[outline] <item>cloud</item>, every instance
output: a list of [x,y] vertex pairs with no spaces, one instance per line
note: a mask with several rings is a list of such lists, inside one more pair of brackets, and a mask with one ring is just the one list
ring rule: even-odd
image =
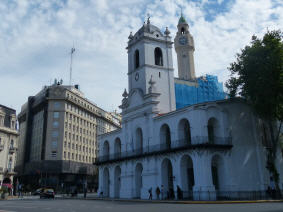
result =
[[[36,94],[44,85],[48,85],[55,78],[62,78],[67,84],[69,79],[70,49],[74,43],[76,49],[73,66],[73,82],[80,84],[82,90],[88,98],[106,110],[112,110],[120,104],[122,91],[127,85],[127,52],[125,48],[127,44],[127,38],[131,30],[135,32],[141,27],[149,12],[151,18],[151,22],[163,31],[168,26],[173,39],[176,32],[176,27],[182,7],[183,13],[189,24],[191,33],[194,37],[195,43],[195,60],[196,72],[198,76],[208,73],[217,75],[221,81],[226,81],[229,74],[226,68],[235,58],[235,54],[249,42],[253,34],[261,36],[266,32],[267,28],[271,30],[283,28],[283,5],[281,1],[269,0],[235,0],[227,1],[217,0],[213,1],[153,0],[125,0],[121,1],[101,0],[84,0],[80,1],[70,0],[51,0],[47,1],[35,0],[5,0],[0,2],[0,103],[5,105],[15,107],[19,113],[20,106],[26,101],[28,96]],[[176,53],[173,49],[175,76],[177,73]]]

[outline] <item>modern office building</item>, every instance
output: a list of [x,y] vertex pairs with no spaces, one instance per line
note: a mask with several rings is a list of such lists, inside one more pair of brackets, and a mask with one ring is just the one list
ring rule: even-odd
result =
[[92,165],[96,156],[96,136],[111,131],[120,127],[119,115],[113,115],[105,111],[84,97],[84,95],[79,89],[78,85],[72,86],[66,86],[62,85],[62,81],[58,82],[55,80],[54,84],[50,86],[45,86],[37,95],[28,97],[28,102],[22,106],[20,114],[18,115],[20,136],[19,141],[19,149],[16,166],[20,182],[35,187],[42,185],[48,185],[62,189],[79,184],[83,181],[87,179],[89,187],[94,188],[97,182],[96,177],[96,167]]
[[0,105],[0,186],[4,184],[8,187],[12,186],[13,182],[13,178],[16,173],[15,174],[14,168],[16,157],[17,144],[18,134],[16,127],[16,112],[15,110],[2,105]]

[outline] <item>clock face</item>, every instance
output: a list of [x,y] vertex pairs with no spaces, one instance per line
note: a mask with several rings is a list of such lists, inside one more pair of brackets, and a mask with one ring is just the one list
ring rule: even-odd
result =
[[179,44],[183,45],[187,44],[187,38],[183,36],[179,38]]
[[136,73],[135,78],[136,81],[138,81],[139,77],[139,75],[140,74]]

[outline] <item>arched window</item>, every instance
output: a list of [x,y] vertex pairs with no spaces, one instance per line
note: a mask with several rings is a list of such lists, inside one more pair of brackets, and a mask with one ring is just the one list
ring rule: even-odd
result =
[[160,136],[161,150],[170,149],[171,147],[171,135],[169,126],[167,124],[163,124],[160,130]]
[[181,30],[181,34],[184,34],[185,32],[185,30],[182,26]]
[[143,135],[142,130],[141,128],[137,128],[136,133],[136,154],[139,154],[143,152]]
[[120,138],[116,138],[115,141],[114,149],[115,157],[116,158],[120,158],[121,156],[121,142]]
[[214,118],[210,118],[208,121],[207,129],[208,131],[207,130],[208,134],[208,142],[213,144],[217,143],[217,133],[218,123],[216,119]]
[[158,47],[154,49],[156,50],[154,52],[155,58],[155,65],[162,66],[163,66],[163,61],[162,50]]
[[179,139],[179,145],[190,145],[191,143],[191,137],[190,124],[188,120],[186,119],[182,119],[179,123],[178,127]]
[[105,141],[103,147],[103,161],[109,160],[109,145],[108,141]]
[[135,68],[138,68],[140,64],[139,61],[139,50],[136,50],[134,55],[135,59]]

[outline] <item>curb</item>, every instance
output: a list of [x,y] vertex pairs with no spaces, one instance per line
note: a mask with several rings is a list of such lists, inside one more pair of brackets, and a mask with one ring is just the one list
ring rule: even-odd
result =
[[65,197],[61,197],[56,199],[63,199],[82,200],[88,200],[107,201],[112,201],[127,202],[146,203],[158,203],[177,204],[234,204],[253,203],[279,203],[283,202],[283,199],[279,200],[246,200],[222,201],[173,201],[175,200],[170,201],[166,200],[162,201],[158,200],[151,200],[153,201],[148,200],[144,200],[128,199],[114,199],[106,198],[108,199],[98,198],[79,198]]

